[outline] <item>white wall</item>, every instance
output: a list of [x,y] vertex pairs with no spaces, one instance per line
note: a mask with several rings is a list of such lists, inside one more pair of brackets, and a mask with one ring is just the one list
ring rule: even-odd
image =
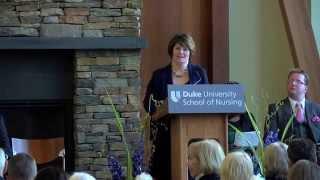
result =
[[287,73],[293,66],[293,62],[284,25],[279,6],[278,0],[230,0],[229,24],[230,26],[229,38],[230,48],[230,79],[238,81],[246,87],[247,102],[250,109],[254,114],[262,126],[267,110],[267,104],[278,101],[286,96],[286,85]]
[[320,0],[311,0],[311,17],[313,29],[315,35],[316,43],[318,48],[318,52],[320,52]]

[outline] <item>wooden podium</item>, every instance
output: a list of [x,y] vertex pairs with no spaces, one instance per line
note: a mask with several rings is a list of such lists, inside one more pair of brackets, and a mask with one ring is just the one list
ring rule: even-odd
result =
[[198,85],[168,85],[168,106],[170,114],[175,114],[175,118],[171,119],[171,180],[187,180],[188,176],[188,142],[194,138],[213,138],[218,140],[226,153],[228,150],[228,126],[227,113],[242,113],[245,111],[244,100],[244,88],[239,84],[202,84]]
[[197,138],[213,138],[218,139],[225,152],[227,152],[228,145],[227,132],[228,134],[227,119],[226,114],[177,114],[176,118],[172,119],[171,124],[171,180],[187,180],[188,176],[188,168],[187,164],[188,160],[188,143],[190,139]]

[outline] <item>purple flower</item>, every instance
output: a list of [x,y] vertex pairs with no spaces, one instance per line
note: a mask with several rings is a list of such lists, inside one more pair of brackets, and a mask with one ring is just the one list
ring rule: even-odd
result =
[[317,116],[315,116],[310,120],[314,123],[320,123],[320,117],[316,115]]
[[112,179],[115,180],[124,180],[124,176],[120,162],[114,157],[116,156],[110,155],[108,157],[108,167],[112,174]]
[[265,137],[265,142],[264,142],[266,146],[275,142],[279,141],[278,134],[278,130],[277,132],[269,131],[267,134],[266,139]]
[[134,177],[142,173],[144,169],[143,170],[143,165],[144,149],[144,145],[142,140],[141,143],[140,141],[138,147],[134,152],[132,157],[133,165],[133,175]]

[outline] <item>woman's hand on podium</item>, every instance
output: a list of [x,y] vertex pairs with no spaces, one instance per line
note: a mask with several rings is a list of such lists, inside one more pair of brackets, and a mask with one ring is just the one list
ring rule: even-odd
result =
[[168,100],[166,99],[161,103],[162,104],[158,106],[156,112],[152,115],[152,119],[156,121],[160,119],[168,114]]

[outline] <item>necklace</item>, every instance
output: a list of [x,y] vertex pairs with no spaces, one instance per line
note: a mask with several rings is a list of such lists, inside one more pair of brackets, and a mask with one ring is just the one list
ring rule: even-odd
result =
[[187,71],[188,70],[185,70],[181,73],[180,71],[179,73],[175,71],[172,71],[172,74],[177,78],[183,78],[184,76]]

